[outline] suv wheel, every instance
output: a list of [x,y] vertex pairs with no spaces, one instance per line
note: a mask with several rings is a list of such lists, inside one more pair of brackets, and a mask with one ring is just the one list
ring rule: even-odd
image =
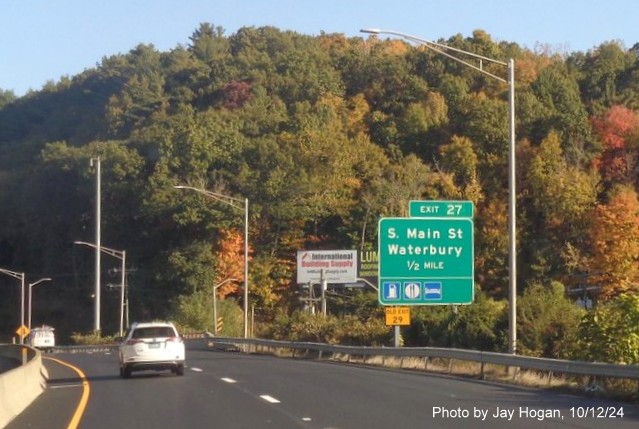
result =
[[184,374],[184,364],[178,364],[175,370],[176,375],[181,376],[185,375]]
[[124,365],[120,367],[120,376],[125,379],[130,378],[131,374],[131,369],[126,365]]

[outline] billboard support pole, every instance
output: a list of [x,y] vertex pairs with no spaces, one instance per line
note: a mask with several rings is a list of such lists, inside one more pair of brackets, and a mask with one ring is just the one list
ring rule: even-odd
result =
[[322,315],[325,316],[327,315],[326,297],[327,281],[327,280],[324,274],[324,270],[322,268],[321,273],[321,307]]

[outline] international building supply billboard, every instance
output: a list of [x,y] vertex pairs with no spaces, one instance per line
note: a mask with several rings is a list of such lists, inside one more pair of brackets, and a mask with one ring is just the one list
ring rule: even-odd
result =
[[297,252],[297,284],[312,283],[320,283],[324,277],[328,283],[338,284],[354,283],[358,276],[358,252],[355,250],[303,250]]

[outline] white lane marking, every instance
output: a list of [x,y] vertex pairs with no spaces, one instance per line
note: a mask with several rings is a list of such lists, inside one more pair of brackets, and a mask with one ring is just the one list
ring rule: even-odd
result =
[[273,404],[280,403],[280,401],[273,397],[269,395],[260,395],[261,398],[266,401]]
[[202,372],[204,371],[200,368],[194,367],[190,367],[189,369],[195,372]]
[[306,422],[310,422],[312,419],[309,417],[303,417],[302,420]]
[[230,378],[224,377],[225,378],[221,378],[221,380],[231,384],[236,383],[236,380]]
[[70,388],[81,387],[84,385],[80,384],[67,384],[65,385],[55,385],[47,386],[48,389],[57,389]]

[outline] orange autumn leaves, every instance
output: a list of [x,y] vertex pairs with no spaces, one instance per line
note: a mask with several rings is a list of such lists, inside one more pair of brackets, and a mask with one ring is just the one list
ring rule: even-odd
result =
[[596,160],[595,165],[599,170],[604,181],[630,184],[636,180],[637,161],[637,151],[639,144],[639,114],[624,106],[614,105],[602,115],[592,119],[592,126],[603,146],[601,156]]
[[593,129],[602,144],[602,151],[600,156],[595,162],[604,184],[610,187],[608,201],[594,207],[589,234],[591,256],[589,260],[590,283],[600,287],[600,298],[607,299],[623,293],[639,291],[639,201],[634,186],[637,181],[637,172],[639,141],[639,114],[626,107],[617,105],[610,108],[600,116],[592,120]]
[[636,191],[629,187],[620,187],[614,191],[608,204],[597,205],[594,210],[590,231],[591,255],[589,259],[590,283],[600,287],[600,297],[605,299],[629,292],[639,292],[639,202]]
[[[218,244],[215,267],[216,275],[215,279],[217,284],[227,281],[227,282],[217,289],[219,297],[223,298],[231,294],[235,294],[241,289],[244,279],[244,240],[242,234],[235,230],[227,230],[221,232],[221,238]],[[236,281],[228,281],[228,279],[236,279]]]

